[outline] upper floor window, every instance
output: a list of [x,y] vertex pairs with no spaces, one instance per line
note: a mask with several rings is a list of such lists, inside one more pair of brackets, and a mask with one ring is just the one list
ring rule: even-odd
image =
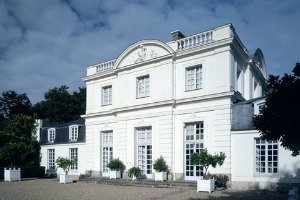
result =
[[186,68],[186,91],[195,90],[201,89],[202,87],[202,67],[200,64],[199,66],[195,66]]
[[54,128],[50,128],[49,130],[48,128],[48,142],[54,142],[55,140],[55,132],[56,132]]
[[76,125],[72,125],[74,126],[70,126],[69,129],[69,139],[72,141],[77,141],[78,137],[78,126]]
[[145,75],[147,76],[142,76],[137,78],[137,98],[149,97],[150,95],[150,79],[149,75]]
[[269,141],[258,138],[256,138],[255,141],[255,155],[256,153],[255,162],[256,160],[255,167],[256,165],[255,172],[258,173],[277,173],[278,171],[278,141]]
[[106,86],[102,88],[102,105],[111,105],[112,103],[112,86],[110,85],[111,86]]

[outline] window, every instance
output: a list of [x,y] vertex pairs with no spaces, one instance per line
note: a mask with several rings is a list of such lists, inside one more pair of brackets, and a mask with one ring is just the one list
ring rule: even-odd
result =
[[55,149],[48,149],[48,169],[55,169]]
[[74,126],[70,126],[69,129],[69,139],[72,141],[77,141],[78,137],[78,126],[76,125],[72,125]]
[[70,156],[70,158],[72,161],[76,161],[74,162],[70,165],[70,169],[73,170],[77,170],[78,168],[78,148],[70,148],[69,152]]
[[187,179],[191,178],[192,179],[195,177],[203,176],[203,167],[200,165],[192,165],[191,162],[190,158],[193,153],[199,153],[202,148],[203,150],[204,146],[204,139],[203,141],[204,135],[204,126],[203,122],[193,122],[191,123],[186,123],[184,127],[185,145],[185,178]]
[[136,136],[137,150],[136,148],[137,154],[137,164],[138,166],[142,171],[143,176],[150,177],[150,176],[152,173],[152,131],[151,127],[142,127],[136,129]]
[[53,128],[49,129],[48,130],[48,142],[54,142],[55,140],[55,129]]
[[113,158],[113,131],[105,131],[101,132],[101,145],[102,153],[101,157],[102,163],[101,162],[102,168],[103,177],[104,176],[109,176],[109,169],[107,166],[107,165]]
[[187,68],[186,69],[186,91],[197,90],[202,88],[202,67],[201,65],[199,66],[195,66]]
[[254,159],[256,160],[255,167],[256,165],[255,172],[258,173],[266,173],[270,174],[279,172],[278,171],[278,141],[269,141],[258,138],[255,141],[256,158]]
[[147,76],[142,76],[137,78],[137,98],[149,97],[150,95],[150,79],[149,75],[145,75]]
[[103,106],[107,105],[111,105],[112,103],[112,86],[110,85],[111,86],[106,86],[102,88],[102,104]]

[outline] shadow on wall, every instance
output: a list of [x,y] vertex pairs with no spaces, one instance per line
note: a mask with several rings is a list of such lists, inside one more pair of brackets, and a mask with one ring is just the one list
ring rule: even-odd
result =
[[298,188],[299,191],[300,187],[300,156],[299,158],[299,162],[294,163],[293,168],[295,171],[293,174],[289,172],[282,172],[280,176],[280,178],[277,184],[277,190],[282,191],[287,191],[293,188],[294,187]]

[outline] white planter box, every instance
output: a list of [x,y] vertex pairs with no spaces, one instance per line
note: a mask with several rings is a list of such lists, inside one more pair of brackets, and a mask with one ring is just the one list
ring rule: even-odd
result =
[[155,175],[155,181],[163,181],[167,180],[167,173],[165,172],[156,172]]
[[135,175],[134,174],[131,178],[132,180],[136,180],[137,179]]
[[15,181],[20,181],[21,177],[21,175],[20,168],[16,169],[17,168],[12,168],[6,169],[5,167],[4,172],[4,181],[10,181],[8,182]]
[[121,178],[121,172],[119,171],[110,171],[109,175],[110,179],[117,179]]
[[214,191],[215,187],[215,181],[214,179],[210,179],[208,180],[197,180],[197,192],[204,191],[206,191],[210,193],[213,191]]
[[69,183],[73,183],[73,179],[72,175],[60,174],[60,183],[65,183],[63,184]]

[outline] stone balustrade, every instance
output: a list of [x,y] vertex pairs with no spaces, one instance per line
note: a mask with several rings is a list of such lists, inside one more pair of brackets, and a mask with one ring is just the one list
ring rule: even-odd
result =
[[113,69],[114,65],[114,64],[116,60],[111,60],[109,61],[95,65],[96,69],[96,73],[98,73],[108,71]]
[[201,33],[194,35],[178,40],[177,41],[177,50],[189,49],[190,48],[201,45],[209,43],[213,41],[213,31],[209,31],[207,32]]

